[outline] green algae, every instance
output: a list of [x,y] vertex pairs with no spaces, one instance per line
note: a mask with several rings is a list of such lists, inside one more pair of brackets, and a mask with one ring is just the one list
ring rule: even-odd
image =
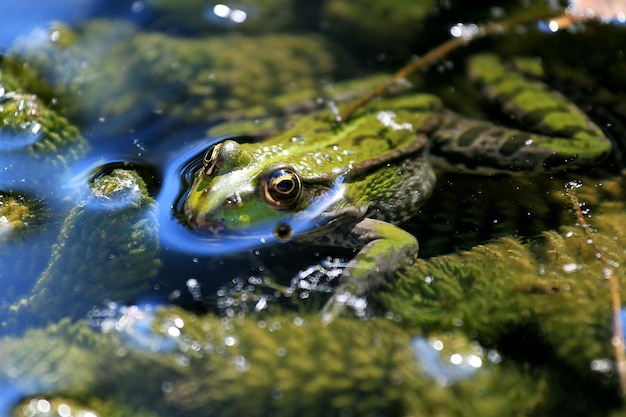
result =
[[311,88],[321,79],[340,69],[346,71],[343,60],[333,54],[337,49],[331,43],[317,35],[290,35],[272,34],[249,37],[238,34],[193,39],[140,31],[124,21],[106,20],[89,21],[69,35],[77,38],[76,42],[54,42],[31,44],[27,38],[17,41],[13,49],[18,61],[27,61],[31,71],[46,81],[57,94],[64,113],[80,120],[114,116],[136,117],[155,112],[181,118],[188,122],[199,122],[218,119],[235,110],[241,110],[263,103],[268,95]]
[[[378,298],[380,303],[399,323],[378,319],[363,321],[340,319],[331,329],[320,326],[315,315],[262,317],[263,326],[254,315],[237,321],[198,316],[172,308],[159,314],[166,319],[183,318],[185,325],[178,350],[167,353],[138,351],[116,335],[100,334],[81,323],[72,325],[66,320],[45,330],[35,329],[20,338],[0,339],[0,356],[12,359],[1,366],[0,387],[23,381],[37,381],[23,388],[24,401],[15,407],[16,416],[29,401],[45,398],[56,408],[61,402],[107,415],[225,415],[246,413],[252,415],[345,415],[452,415],[569,414],[606,415],[618,402],[611,366],[609,298],[602,267],[569,211],[567,200],[551,187],[532,179],[514,179],[525,192],[500,190],[511,180],[491,179],[479,186],[474,177],[433,202],[434,218],[452,220],[435,222],[441,240],[453,235],[467,249],[497,234],[522,234],[523,238],[505,238],[464,253],[420,261],[400,275],[400,279]],[[177,84],[182,98],[194,96],[194,108],[177,107],[157,95],[158,105],[174,114],[191,114],[190,120],[202,120],[224,105],[233,109],[248,108],[242,101],[252,90],[221,80],[217,87],[193,71],[206,62],[177,52],[186,40],[146,34],[148,48],[140,64],[129,63],[130,70],[147,66],[155,75],[151,78]],[[118,76],[120,60],[112,59],[127,54],[121,42],[105,24],[95,38],[116,47],[95,49],[91,64],[105,75],[100,82],[90,81],[97,72],[77,68],[63,79],[59,70],[51,80],[60,98],[60,110],[69,116],[78,114],[101,98],[104,84],[113,97],[93,111],[103,115],[124,114],[141,99]],[[448,331],[469,343],[477,343],[500,352],[504,361],[473,377],[445,389],[420,373],[407,346],[412,334],[435,335]],[[577,192],[591,208],[590,224],[597,229],[595,235],[613,259],[623,266],[623,192],[618,181],[588,180],[589,187]],[[121,262],[106,271],[100,284],[82,286],[84,295],[61,285],[64,295],[52,300],[59,313],[50,318],[55,321],[68,314],[77,317],[106,297],[129,300],[148,292],[144,281],[136,282]],[[103,215],[93,219],[77,207],[63,228],[73,236],[108,236]],[[59,269],[77,250],[63,252],[64,238],[59,238],[53,270]],[[35,298],[55,290],[60,282],[48,278],[39,282]],[[66,50],[73,63],[77,37],[55,46],[54,55]],[[65,272],[73,283],[92,273],[87,261],[77,272]],[[112,278],[128,272],[129,284],[138,287],[118,290]],[[619,91],[604,89],[605,103],[623,105]],[[155,253],[149,250],[141,260],[149,271],[157,267]],[[223,102],[213,98],[216,90],[231,93],[237,100]],[[571,66],[563,66],[559,74],[576,85],[580,79],[568,73]],[[592,371],[593,362],[608,361],[609,372]],[[231,45],[244,50],[247,40],[234,35]],[[611,65],[597,71],[612,72],[617,81],[620,65]],[[435,254],[440,248],[432,238],[425,249]],[[180,71],[168,71],[168,63],[183,61]],[[459,200],[471,182],[470,198]],[[485,195],[499,195],[499,201],[485,201]],[[48,68],[50,57],[33,67]],[[99,54],[111,58],[110,63],[97,60]],[[555,223],[569,225],[552,233]],[[242,58],[232,59],[239,65],[250,64]],[[518,210],[511,213],[510,202],[516,202]],[[476,231],[476,223],[492,232]],[[91,227],[75,229],[73,222]],[[244,81],[252,73],[241,70]],[[189,87],[179,81],[191,77]],[[40,98],[51,89],[41,87]],[[156,53],[164,46],[168,56]],[[592,88],[598,80],[587,80]],[[57,65],[67,58],[59,55]]]
[[[279,132],[287,126],[291,126],[304,115],[320,109],[329,104],[346,103],[359,97],[374,88],[387,82],[389,75],[381,74],[376,74],[371,76],[345,80],[337,83],[324,83],[284,94],[269,96],[262,105],[253,106],[241,111],[227,112],[223,114],[226,119],[208,129],[207,134],[213,137],[220,137],[249,134],[260,138]],[[395,95],[408,90],[408,85],[398,85],[391,88],[390,95]]]
[[[0,341],[0,355],[11,358],[11,375],[5,370],[0,379],[4,385],[27,380],[45,381],[38,389],[25,392],[23,405],[34,399],[79,401],[82,406],[104,415],[221,415],[345,415],[435,415],[450,416],[575,413],[603,415],[618,405],[616,380],[601,364],[611,362],[611,318],[608,288],[602,264],[571,212],[570,225],[526,240],[506,237],[465,252],[415,262],[377,298],[388,318],[357,320],[347,317],[324,325],[315,313],[248,314],[233,318],[197,315],[175,307],[157,308],[152,326],[156,340],[138,348],[126,326],[133,314],[113,326],[99,325],[103,333],[82,323],[61,322],[46,329],[29,330],[22,338],[5,338]],[[621,264],[626,256],[621,244],[624,238],[623,180],[587,181],[575,192],[591,209],[589,220],[594,238],[612,261]],[[410,348],[411,336],[425,335],[445,341],[452,348],[442,358],[458,352],[483,352],[483,364],[472,377],[441,385],[424,371]]]
[[46,245],[32,241],[37,239],[37,232],[46,228],[49,216],[36,199],[16,193],[0,191],[0,284],[3,290],[2,297],[5,302],[17,299],[25,282],[29,281],[38,275],[41,271],[42,265],[32,261],[32,256],[37,256],[42,253],[46,253]]
[[[161,21],[163,25],[183,27],[187,30],[192,29],[202,33],[222,33],[236,30],[237,32],[249,34],[259,34],[289,30],[300,29],[304,26],[312,26],[312,14],[317,6],[313,1],[309,6],[308,2],[294,2],[290,0],[242,0],[232,4],[220,3],[210,3],[200,0],[185,0],[181,1],[161,0],[148,0],[144,4],[155,9],[162,14]],[[234,12],[245,13],[245,17],[233,20],[228,15]],[[222,6],[222,12],[215,13],[215,8],[218,4]],[[220,18],[220,14],[225,16]]]
[[87,143],[81,135],[76,127],[46,104],[38,96],[23,88],[17,79],[8,72],[0,68],[0,147],[4,150],[0,160],[3,164],[11,156],[15,157],[24,154],[31,158],[40,159],[42,164],[53,172],[57,172],[66,166],[67,161],[77,159],[84,155],[88,147]]
[[37,221],[36,214],[37,210],[34,203],[23,196],[9,193],[0,192],[0,242],[4,242],[11,239],[15,239],[17,235],[24,233],[31,227],[29,223]]
[[[20,289],[32,282],[45,266],[39,261],[49,255],[49,244],[45,242],[46,238],[38,239],[55,233],[54,220],[56,215],[46,196],[57,191],[59,179],[69,164],[78,160],[86,154],[89,145],[76,127],[63,117],[43,98],[33,93],[25,79],[2,67],[0,71],[0,184],[0,226],[2,233],[0,240],[0,281],[2,285],[4,302],[14,301],[19,295]],[[60,212],[64,203],[60,203],[55,207]]]
[[615,264],[609,266],[603,265],[581,227],[576,225],[572,214],[570,226],[563,226],[557,231],[547,231],[525,241],[509,237],[475,247],[470,251],[418,261],[399,278],[381,298],[382,305],[401,317],[403,325],[416,326],[427,331],[460,330],[489,346],[497,346],[511,356],[549,369],[563,367],[573,373],[576,380],[606,387],[606,376],[592,370],[594,361],[611,359],[611,313],[608,307],[610,298],[605,268],[609,267],[623,280],[620,266],[626,261],[623,243],[625,238],[624,229],[623,180],[598,183],[591,181],[579,192],[591,213],[588,221],[594,229],[593,238]]
[[400,0],[382,2],[374,0],[356,1],[338,0],[325,2],[321,15],[328,27],[329,32],[333,35],[356,43],[365,42],[370,52],[375,54],[380,49],[384,50],[404,48],[420,33],[420,25],[431,13],[436,12],[437,1],[423,1],[419,2]]
[[[158,256],[159,246],[156,215],[156,205],[153,199],[149,196],[144,182],[136,172],[125,170],[114,170],[110,175],[97,178],[91,186],[92,195],[85,202],[71,210],[64,223],[57,242],[54,246],[49,265],[37,282],[28,303],[36,315],[49,321],[55,321],[65,317],[81,317],[95,305],[99,305],[108,300],[132,300],[148,293],[150,289],[150,280],[157,274],[160,264]],[[68,299],[74,300],[70,307],[67,303]]]
[[68,317],[81,318],[95,306],[101,305],[106,301],[124,300],[128,302],[146,295],[151,291],[151,279],[155,277],[161,265],[159,258],[159,244],[156,215],[156,203],[148,194],[145,183],[136,172],[119,169],[94,180],[89,196],[69,212],[61,228],[46,268],[40,275],[29,296],[22,299],[11,307],[11,314],[6,317],[2,325],[4,331],[24,331],[24,323],[52,322]]
[[[178,346],[168,353],[157,354],[133,348],[120,332],[100,333],[80,323],[71,325],[66,321],[45,330],[32,330],[21,339],[6,338],[0,342],[0,353],[12,358],[10,377],[6,371],[0,373],[0,379],[5,386],[19,380],[27,399],[62,397],[67,401],[80,401],[81,405],[99,412],[97,403],[106,403],[137,415],[185,414],[190,416],[271,415],[291,416],[344,415],[452,415],[500,415],[515,407],[522,409],[542,396],[542,390],[511,390],[517,384],[530,382],[514,369],[505,366],[479,370],[474,379],[461,382],[451,388],[439,385],[423,373],[412,358],[408,336],[392,320],[374,319],[365,322],[342,318],[330,324],[322,324],[316,316],[282,316],[259,320],[255,318],[223,319],[211,316],[200,317],[176,308],[159,309],[153,328],[162,337],[178,334],[171,329],[179,329],[181,335],[174,337]],[[469,340],[457,334],[454,339],[456,349],[468,349]],[[27,384],[29,380],[43,381],[36,395],[28,393]],[[480,396],[491,393],[493,400],[485,402]],[[56,363],[54,372],[43,364]],[[52,374],[59,377],[51,380],[43,377]],[[72,358],[62,355],[72,349]]]

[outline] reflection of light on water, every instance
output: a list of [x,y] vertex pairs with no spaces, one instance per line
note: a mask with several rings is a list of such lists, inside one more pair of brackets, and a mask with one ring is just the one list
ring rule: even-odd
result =
[[217,16],[226,19],[230,19],[234,23],[241,23],[245,21],[247,17],[247,13],[243,10],[231,8],[229,6],[222,4],[218,4],[213,7],[213,13]]
[[[439,386],[446,386],[463,379],[470,378],[485,364],[485,352],[477,343],[461,341],[449,340],[442,338],[425,338],[420,336],[412,338],[411,345],[414,359],[421,365],[424,374],[436,381]],[[498,363],[502,360],[500,354],[492,350],[486,353],[486,360],[491,363]]]
[[219,3],[206,10],[205,16],[210,22],[226,25],[234,25],[243,23],[249,18],[249,13],[245,10],[224,4]]
[[[37,0],[28,0],[10,1],[4,0],[0,2],[0,16],[2,16],[2,29],[0,32],[0,48],[7,48],[11,46],[15,40],[21,36],[32,36],[27,34],[36,28],[47,24],[52,21],[62,21],[69,25],[82,20],[92,13],[96,3],[95,1],[89,2],[71,0],[67,1],[60,1],[48,2]],[[93,7],[85,7],[90,3]],[[42,31],[41,35],[46,36]]]
[[[26,402],[20,407],[21,413],[24,417],[52,416],[67,417],[98,417],[98,414],[90,410],[85,409],[75,404],[68,403],[61,400],[53,400],[52,402],[44,398],[40,398],[32,398]],[[20,412],[16,409],[12,415],[16,415],[15,412]]]
[[471,40],[480,33],[479,27],[475,24],[465,24],[459,23],[450,28],[450,33],[453,37],[457,38],[461,38],[467,41]]
[[90,324],[105,333],[116,332],[124,337],[130,347],[141,350],[146,350],[152,352],[162,353],[170,351],[177,346],[176,338],[180,336],[180,329],[185,325],[181,319],[174,319],[159,324],[165,327],[161,333],[154,331],[153,327],[156,313],[159,307],[149,303],[137,305],[121,306],[112,302],[103,307],[92,310],[88,315]]

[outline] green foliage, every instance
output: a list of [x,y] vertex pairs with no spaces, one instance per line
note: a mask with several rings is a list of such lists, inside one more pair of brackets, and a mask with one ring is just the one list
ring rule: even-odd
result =
[[[53,250],[50,263],[35,286],[28,302],[35,314],[47,321],[54,321],[66,317],[81,317],[95,305],[99,305],[106,300],[120,300],[129,301],[150,291],[150,279],[155,276],[160,266],[158,255],[159,247],[155,201],[148,195],[144,181],[135,171],[115,170],[110,175],[96,179],[92,187],[92,194],[85,203],[74,208],[67,217]],[[68,304],[70,298],[73,302]]]
[[[176,344],[170,351],[157,354],[134,346],[125,329],[131,316],[119,320],[117,330],[102,334],[81,323],[73,325],[65,322],[47,329],[30,331],[21,339],[6,338],[0,341],[0,354],[11,359],[11,373],[0,371],[0,384],[21,390],[26,399],[46,398],[53,403],[66,402],[91,409],[103,415],[118,415],[122,409],[135,415],[235,416],[244,413],[249,416],[340,416],[346,413],[362,416],[440,415],[444,416],[501,415],[527,407],[541,398],[543,389],[513,389],[521,384],[532,387],[528,378],[509,366],[481,368],[474,378],[447,388],[437,384],[423,373],[412,357],[408,336],[393,321],[381,319],[362,321],[341,319],[326,325],[315,316],[296,316],[286,315],[259,320],[255,318],[222,319],[211,316],[202,317],[174,308],[157,310],[153,337],[170,338]],[[453,338],[455,349],[468,350],[470,341],[458,334]],[[28,385],[38,380],[38,388]]]
[[[75,320],[106,299],[130,301],[150,292],[149,281],[160,267],[154,203],[136,174],[121,171],[97,179],[85,204],[74,208],[64,222],[49,264],[30,295],[14,306],[4,328],[26,333],[0,339],[0,391],[13,388],[24,398],[14,405],[13,415],[27,414],[21,406],[44,397],[57,412],[60,404],[109,416],[210,415],[434,415],[443,416],[558,415],[605,415],[620,405],[614,375],[590,369],[599,360],[611,367],[609,295],[602,264],[568,211],[568,202],[559,194],[561,177],[546,184],[533,178],[466,180],[450,175],[440,179],[453,183],[422,212],[435,235],[420,242],[423,254],[445,254],[456,243],[469,251],[417,261],[377,298],[392,319],[341,319],[324,326],[315,314],[223,318],[195,315],[170,306],[160,311],[153,327],[155,337],[176,341],[170,351],[137,347],[123,330],[101,332]],[[61,114],[83,124],[88,116],[131,115],[147,107],[193,122],[268,113],[259,107],[293,110],[291,91],[310,99],[322,78],[352,71],[330,41],[308,35],[266,34],[299,25],[306,13],[293,2],[266,0],[260,19],[223,38],[189,39],[139,31],[130,25],[111,21],[90,22],[73,29],[53,24],[60,33],[58,41],[36,45],[18,44],[11,50],[21,57],[3,58],[0,76],[3,168],[18,153],[28,159],[26,181],[36,184],[32,160],[48,174],[53,185],[70,160],[80,159],[87,146],[78,132]],[[624,116],[624,63],[619,57],[623,28],[603,28],[587,25],[585,37],[575,33],[503,35],[486,47],[505,55],[541,55],[549,79],[566,85],[575,94],[589,94],[592,105],[586,111]],[[435,2],[359,2],[325,1],[311,21],[336,39],[354,38],[353,45],[365,46],[369,57],[396,48],[422,54],[426,48],[409,49]],[[411,336],[451,337],[464,349],[479,347],[500,354],[503,362],[488,362],[468,379],[443,388],[422,372],[409,347]],[[624,193],[620,179],[592,179],[573,174],[586,184],[576,193],[591,209],[590,223],[596,240],[616,264],[624,265]],[[38,206],[20,193],[2,193],[0,212],[16,229]],[[473,103],[445,65],[436,67],[446,79],[440,83],[444,100],[454,95],[468,113],[490,117]],[[149,1],[176,19],[201,18],[194,0],[173,2]],[[16,296],[6,271],[14,269],[28,275],[15,257],[2,255],[0,273],[3,295],[13,302]],[[484,7],[452,7],[464,20],[487,16]],[[14,154],[6,137],[34,141]],[[56,323],[47,328],[29,328],[33,312],[37,318]],[[531,7],[512,6],[511,16],[547,5],[533,0]],[[624,126],[613,122],[606,129],[621,141]],[[18,248],[26,259],[49,259]],[[242,8],[262,3],[241,0]],[[502,234],[508,237],[475,246]],[[614,271],[622,281],[624,272],[614,265]],[[207,28],[205,34],[231,30]],[[524,66],[540,76],[532,62]],[[240,33],[262,33],[256,39]],[[432,45],[429,31],[423,42]],[[173,325],[180,318],[185,326]]]
[[76,159],[83,156],[88,147],[86,142],[77,129],[66,119],[60,116],[46,104],[36,95],[24,90],[13,76],[5,70],[0,69],[0,143],[3,153],[0,157],[0,163],[24,155],[41,160],[45,167],[57,172],[66,165],[66,161]]
[[[594,361],[611,358],[612,316],[608,307],[611,298],[606,277],[606,267],[611,268],[620,280],[624,277],[619,266],[626,262],[622,246],[626,236],[624,228],[623,180],[619,179],[598,185],[592,180],[582,181],[588,185],[576,191],[591,211],[587,221],[593,228],[593,238],[614,264],[604,266],[580,226],[576,226],[572,214],[570,226],[564,226],[557,231],[547,231],[530,239],[502,238],[465,252],[418,261],[403,273],[380,298],[382,305],[402,319],[403,326],[420,328],[426,332],[460,331],[485,345],[494,347],[511,359],[522,363],[527,363],[556,375],[565,373],[578,383],[593,385],[596,392],[586,392],[586,400],[605,395],[607,375],[591,371]],[[567,407],[567,400],[555,397],[538,407]]]
[[53,42],[31,45],[27,39],[18,41],[14,47],[14,61],[26,60],[34,73],[48,82],[56,93],[65,114],[81,120],[110,116],[136,117],[154,109],[190,122],[217,120],[235,110],[242,112],[252,106],[263,104],[268,96],[313,88],[323,78],[338,70],[347,71],[342,61],[334,56],[335,49],[331,43],[316,35],[292,35],[272,34],[250,37],[238,34],[193,39],[168,35],[156,32],[140,32],[128,23],[111,20],[96,20],[85,24],[74,31],[60,36],[77,38],[76,42],[58,43]]

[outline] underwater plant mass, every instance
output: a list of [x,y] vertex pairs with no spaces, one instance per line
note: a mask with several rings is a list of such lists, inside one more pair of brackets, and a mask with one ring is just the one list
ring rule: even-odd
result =
[[[617,416],[626,413],[615,350],[626,239],[623,164],[626,111],[623,48],[626,32],[617,4],[581,18],[561,7],[541,1],[464,5],[457,2],[344,0],[305,3],[287,0],[225,2],[150,0],[110,4],[100,0],[68,0],[40,8],[30,0],[0,5],[8,24],[0,28],[0,394],[1,416],[332,415],[372,416],[558,414]],[[406,69],[454,39],[465,39],[416,70]]]

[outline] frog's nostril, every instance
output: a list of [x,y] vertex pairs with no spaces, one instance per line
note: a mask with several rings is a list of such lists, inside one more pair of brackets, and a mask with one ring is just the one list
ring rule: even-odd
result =
[[293,234],[293,230],[290,225],[281,223],[276,226],[274,230],[274,235],[279,241],[284,242],[290,240]]

